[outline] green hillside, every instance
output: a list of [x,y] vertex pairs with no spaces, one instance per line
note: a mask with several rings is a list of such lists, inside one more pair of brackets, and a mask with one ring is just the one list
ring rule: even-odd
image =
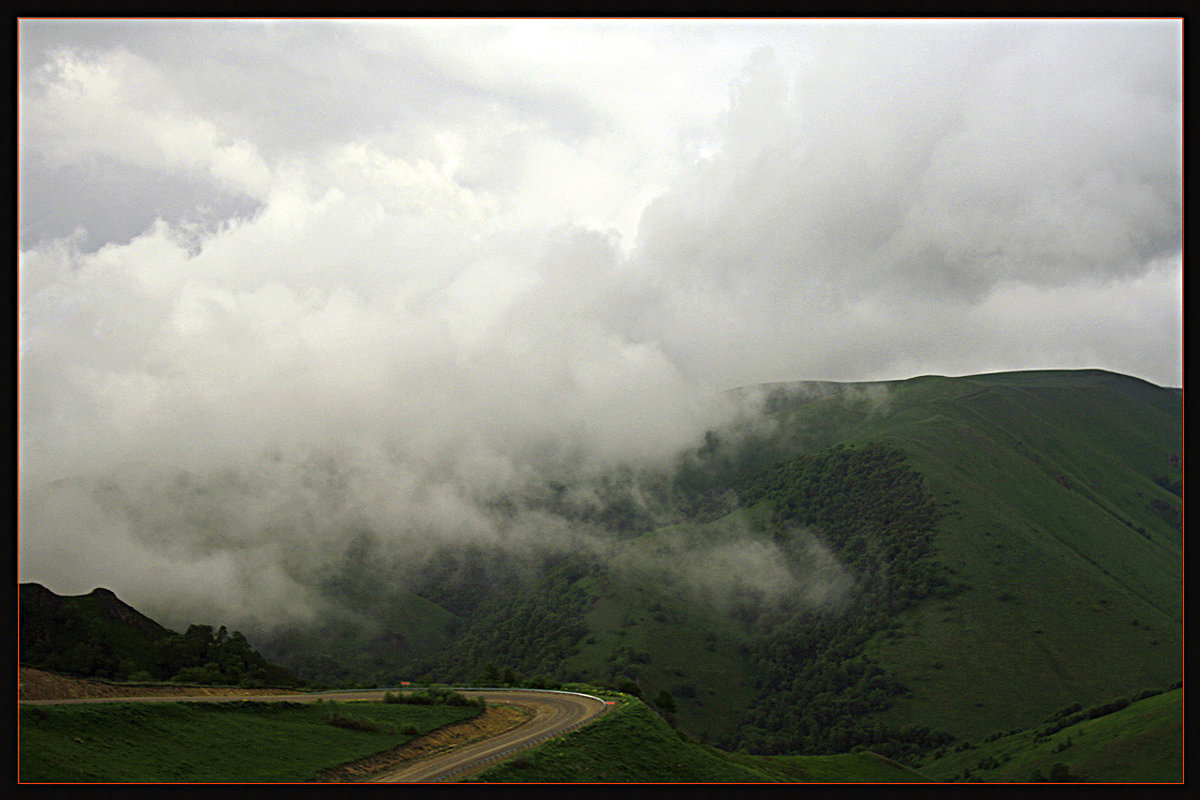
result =
[[[988,737],[984,741],[961,744],[920,764],[922,773],[940,781],[1021,782],[1032,781],[1153,782],[1183,782],[1183,689],[1174,689],[1130,702],[1122,699],[1085,710],[1072,705],[1034,728]],[[1097,713],[1116,707],[1110,714]]]
[[[886,384],[776,387],[767,404],[779,426],[770,438],[735,437],[709,454],[711,496],[730,485],[745,502],[755,501],[749,490],[770,468],[796,456],[812,459],[841,444],[861,453],[876,445],[899,450],[939,510],[929,541],[927,594],[902,607],[857,650],[844,651],[848,664],[860,660],[888,696],[868,717],[890,731],[926,727],[956,736],[974,736],[1034,723],[1054,710],[1077,702],[1090,704],[1182,677],[1182,405],[1180,393],[1107,372],[1083,371],[997,374],[962,378],[928,377]],[[626,647],[651,656],[639,674],[649,692],[674,689],[682,725],[703,735],[712,724],[732,727],[736,709],[762,680],[763,661],[745,655],[747,638],[728,634],[731,622],[647,598],[656,589],[649,582],[596,603],[587,617],[596,643],[622,630]],[[830,478],[805,476],[820,495],[805,519],[829,542],[839,524],[865,519],[862,503],[839,504]],[[884,501],[880,518],[896,517],[883,488],[865,484],[854,492]],[[657,671],[651,642],[674,653],[674,662]]]
[[756,756],[729,753],[683,738],[646,705],[626,697],[618,706],[596,722],[484,771],[468,782],[499,783],[602,783],[606,782],[741,783],[774,782],[832,782],[881,783],[924,782],[930,779],[916,771],[867,752],[826,756]]
[[1182,498],[1167,487],[1182,485],[1182,406],[1178,394],[1133,379],[1104,373],[1086,372],[980,376],[973,379],[914,381],[898,386],[892,414],[868,432],[902,447],[939,501],[949,507],[935,538],[938,557],[968,588],[952,601],[927,603],[904,614],[899,635],[876,639],[868,650],[913,693],[900,699],[883,720],[935,720],[957,735],[976,735],[1035,721],[1051,710],[1076,702],[1090,703],[1182,677]]
[[[707,745],[758,755],[833,756],[863,749],[913,766],[945,748],[1038,724],[1061,708],[1094,706],[1182,679],[1182,393],[1103,371],[1045,371],[949,378],[933,376],[876,384],[797,383],[745,389],[764,398],[762,415],[707,434],[668,471],[637,471],[619,466],[584,488],[553,484],[523,496],[495,498],[491,512],[501,526],[523,514],[552,519],[581,538],[524,550],[480,546],[443,550],[430,561],[410,562],[382,547],[380,534],[363,529],[317,587],[332,608],[354,609],[307,629],[282,630],[262,639],[262,652],[310,681],[380,685],[402,680],[547,686],[581,681],[634,693],[671,716],[681,731]],[[585,488],[595,502],[580,508],[567,501],[573,489]]]
[[[489,661],[528,674],[636,685],[646,699],[670,692],[681,728],[723,746],[765,752],[832,752],[862,744],[899,757],[935,746],[939,737],[974,737],[1033,723],[1071,703],[1089,704],[1178,680],[1182,674],[1182,409],[1180,393],[1107,372],[1006,373],[962,378],[929,377],[884,384],[771,386],[766,406],[777,427],[762,433],[714,432],[661,489],[692,509],[690,520],[626,537],[623,551],[633,570],[579,557],[546,568],[541,584],[512,591],[483,626],[466,626],[438,669]],[[718,603],[689,590],[685,571],[655,571],[666,559],[719,561],[720,546],[780,545],[785,561],[804,539],[796,530],[811,531],[852,575],[857,587],[839,612],[823,615],[758,597],[749,585]]]

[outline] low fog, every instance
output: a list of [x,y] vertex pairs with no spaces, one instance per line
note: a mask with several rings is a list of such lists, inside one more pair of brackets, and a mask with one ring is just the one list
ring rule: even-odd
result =
[[[754,420],[757,394],[729,390],[778,381],[871,381],[1032,368],[1105,368],[1169,386],[1182,385],[1182,22],[795,23],[19,21],[19,576],[68,595],[102,586],[169,626],[208,621],[259,631],[329,612],[321,587],[363,540],[377,564],[418,564],[440,545],[492,544],[518,554],[578,548],[620,564],[637,555],[582,511],[611,502],[606,485],[637,506],[639,476],[668,468],[709,431]],[[823,604],[845,586],[814,533],[808,560],[788,561],[755,539],[737,536],[697,558],[667,557],[682,582],[716,594],[740,591],[728,577]],[[556,511],[534,501],[556,491]]]

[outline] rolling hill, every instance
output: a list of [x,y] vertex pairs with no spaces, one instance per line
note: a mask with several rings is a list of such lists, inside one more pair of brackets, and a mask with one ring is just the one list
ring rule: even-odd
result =
[[[715,432],[666,479],[645,478],[638,487],[664,507],[689,508],[686,520],[663,526],[626,526],[623,541],[631,563],[654,564],[696,556],[718,564],[722,546],[777,552],[796,570],[819,568],[787,550],[823,550],[830,581],[863,551],[884,548],[871,569],[880,580],[898,568],[897,553],[908,556],[909,583],[880,590],[887,614],[856,629],[835,610],[816,617],[802,604],[771,604],[743,585],[741,599],[704,600],[688,589],[687,570],[629,570],[583,556],[548,559],[538,581],[496,581],[474,601],[462,597],[449,569],[437,576],[434,602],[454,596],[458,627],[446,652],[412,664],[471,678],[488,662],[528,675],[636,684],[647,698],[665,689],[672,694],[682,728],[721,744],[774,752],[800,745],[835,750],[922,728],[953,737],[973,737],[1034,723],[1056,709],[1167,685],[1182,677],[1182,400],[1180,392],[1103,371],[1050,372],[923,378],[880,384],[801,384],[766,387],[770,426]],[[858,720],[846,735],[820,743],[777,733],[789,725],[786,699],[806,696],[803,687],[782,685],[787,676],[819,662],[839,665],[816,674],[828,713]],[[859,592],[872,576],[847,568]],[[773,497],[754,492],[774,472]],[[910,732],[926,749],[937,740]],[[792,644],[815,636],[801,653]],[[480,574],[488,554],[474,557]]]
[[620,468],[586,488],[597,501],[582,509],[564,501],[574,487],[563,485],[532,495],[494,499],[495,516],[530,510],[592,532],[599,547],[565,545],[522,554],[486,545],[444,550],[416,566],[388,553],[378,532],[363,530],[319,587],[330,604],[354,609],[360,626],[338,617],[254,637],[262,654],[306,679],[335,684],[386,684],[399,680],[515,682],[547,686],[570,681],[606,685],[637,694],[668,712],[683,732],[727,750],[764,754],[838,754],[861,747],[913,765],[958,743],[1036,725],[1063,707],[1090,706],[1173,684],[1183,678],[1182,392],[1109,372],[1086,370],[922,377],[885,383],[796,383],[747,388],[738,393],[762,398],[762,414],[708,434],[667,472]]
[[875,639],[867,649],[913,693],[900,699],[883,719],[937,719],[951,733],[975,735],[1033,721],[1047,711],[1078,701],[1088,704],[1143,688],[1162,686],[1182,677],[1182,498],[1168,487],[1182,485],[1182,403],[1178,394],[1126,377],[1096,372],[989,375],[965,380],[907,382],[897,387],[896,412],[865,435],[884,438],[902,448],[948,512],[939,523],[935,544],[939,558],[968,588],[952,600],[924,604],[905,613],[897,636]]

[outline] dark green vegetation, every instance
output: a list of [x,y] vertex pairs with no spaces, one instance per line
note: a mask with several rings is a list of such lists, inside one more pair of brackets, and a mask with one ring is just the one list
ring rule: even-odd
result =
[[756,619],[756,628],[768,632],[751,638],[746,652],[757,668],[757,694],[749,716],[749,727],[726,739],[757,752],[799,752],[840,753],[863,745],[893,757],[911,756],[950,739],[944,732],[915,727],[892,728],[870,719],[870,714],[891,708],[893,698],[907,690],[865,653],[865,644],[876,636],[892,633],[897,615],[928,598],[951,598],[963,588],[951,582],[933,557],[932,538],[938,515],[933,499],[925,490],[920,476],[906,466],[901,452],[877,446],[849,449],[837,445],[817,455],[790,460],[767,471],[741,492],[744,502],[768,504],[773,510],[772,527],[780,533],[801,526],[824,531],[824,540],[855,578],[856,588],[832,613],[829,609],[775,611],[776,619]]
[[158,703],[128,703],[22,706],[19,711],[19,781],[26,782],[293,782],[309,780],[321,771],[388,749],[447,724],[476,716],[481,708],[472,704],[393,704],[350,702],[284,703],[230,702]]
[[100,588],[86,595],[62,597],[34,582],[19,585],[20,663],[63,673],[121,681],[171,681],[191,684],[240,686],[249,688],[298,686],[301,681],[290,672],[265,660],[237,630],[230,634],[223,625],[215,632],[210,625],[191,625],[183,635],[168,630],[118,599],[110,590]]
[[408,692],[385,692],[382,702],[392,704],[431,705],[447,705],[456,706],[477,705],[482,709],[485,705],[483,700],[471,700],[447,687],[437,686],[432,686]]
[[491,768],[472,779],[476,782],[684,782],[917,782],[929,780],[918,772],[868,753],[843,754],[828,756],[757,756],[727,753],[685,738],[641,702],[628,697],[598,721]]

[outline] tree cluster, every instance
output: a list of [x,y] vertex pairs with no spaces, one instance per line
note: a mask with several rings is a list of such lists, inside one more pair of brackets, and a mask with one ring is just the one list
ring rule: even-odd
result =
[[161,639],[156,643],[156,660],[151,677],[175,682],[214,685],[235,685],[250,688],[273,686],[289,687],[299,685],[300,681],[285,669],[271,664],[251,648],[244,635],[237,631],[229,634],[224,625],[214,631],[210,625],[190,625],[186,632]]
[[778,465],[749,482],[739,494],[746,505],[767,501],[772,505],[777,536],[783,543],[797,527],[816,531],[853,575],[856,584],[852,596],[838,608],[774,613],[774,619],[759,620],[760,633],[746,649],[756,668],[758,696],[740,733],[724,744],[763,753],[839,753],[863,746],[894,758],[910,759],[951,739],[947,734],[923,728],[887,729],[869,716],[890,707],[893,698],[907,690],[863,653],[867,640],[894,629],[896,614],[930,596],[947,596],[958,590],[934,556],[932,540],[939,510],[919,475],[905,464],[903,453],[882,445],[855,448],[839,446]]
[[[508,569],[494,565],[488,572],[461,563],[443,572],[444,579],[439,582],[430,581],[430,588],[421,594],[440,603],[451,603],[462,621],[449,650],[416,666],[412,672],[418,679],[467,681],[479,679],[479,664],[506,664],[506,674],[483,676],[484,681],[514,684],[520,675],[522,682],[548,685],[564,678],[560,664],[571,654],[588,630],[582,618],[594,600],[577,584],[580,578],[599,572],[599,564],[593,557],[579,554],[543,558],[534,570],[523,570],[509,564]],[[470,552],[459,555],[462,560],[472,559]]]

